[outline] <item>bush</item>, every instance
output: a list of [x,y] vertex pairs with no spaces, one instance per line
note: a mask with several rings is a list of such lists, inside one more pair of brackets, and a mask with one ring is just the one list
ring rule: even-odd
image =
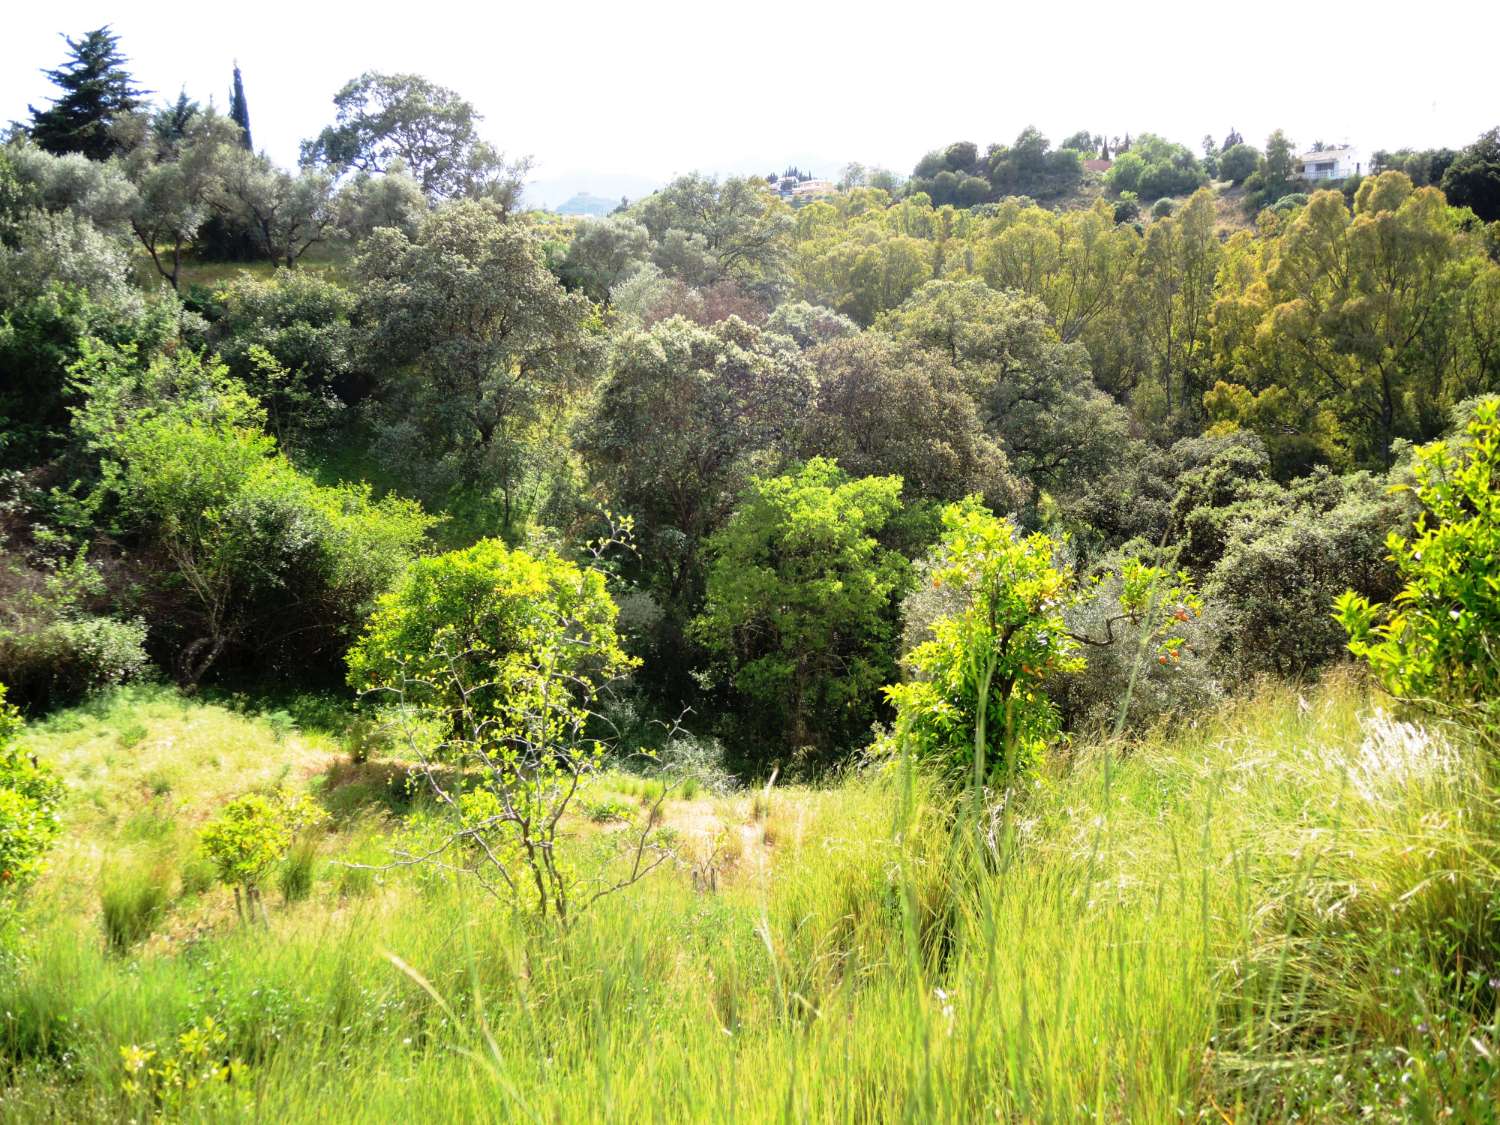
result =
[[1151,209],[1151,216],[1157,219],[1169,217],[1173,213],[1174,209],[1173,202],[1169,199],[1163,198],[1157,200]]
[[[419,759],[416,771],[451,816],[442,824],[450,844],[460,845],[488,877],[507,888],[513,904],[565,922],[578,878],[557,854],[558,827],[586,779],[598,772],[609,745],[596,733],[599,692],[638,664],[622,650],[615,627],[617,612],[601,573],[553,556],[538,558],[488,538],[467,549],[416,562],[398,587],[383,598],[348,660],[350,685],[390,703],[410,737],[406,748]],[[665,858],[655,851],[649,866],[638,862],[649,843],[640,837],[635,866],[618,887],[635,881]],[[441,732],[436,746],[419,736],[421,726]],[[462,791],[453,789],[455,770],[466,778]],[[598,551],[618,539],[593,544]]]
[[1205,583],[1214,640],[1214,658],[1225,678],[1239,681],[1258,672],[1295,677],[1308,676],[1345,653],[1345,637],[1327,609],[1344,589],[1351,588],[1370,598],[1389,598],[1397,589],[1396,573],[1386,559],[1386,534],[1402,523],[1406,505],[1389,494],[1383,481],[1362,473],[1340,478],[1324,470],[1239,511],[1221,557]]
[[1140,216],[1139,198],[1136,192],[1127,190],[1121,191],[1118,201],[1114,204],[1113,221],[1118,224],[1134,222]]
[[1500,697],[1500,397],[1479,402],[1462,438],[1450,445],[1441,441],[1417,450],[1413,465],[1414,491],[1423,508],[1410,535],[1391,533],[1386,544],[1404,586],[1384,605],[1351,588],[1337,599],[1337,619],[1349,636],[1349,650],[1367,661],[1383,685],[1397,696],[1449,709],[1476,711],[1487,720]]
[[331,675],[374,599],[408,563],[432,522],[414,503],[392,497],[375,500],[368,485],[320,486],[277,451],[275,440],[258,429],[265,415],[221,364],[185,353],[155,358],[143,373],[118,351],[95,347],[77,370],[89,397],[75,424],[103,461],[107,494],[117,505],[117,516],[147,560],[140,577],[159,608],[152,616],[153,642],[167,649],[180,680],[193,686],[222,658],[236,656],[284,678]]
[[14,742],[22,726],[19,712],[6,702],[4,685],[0,683],[0,900],[25,888],[41,870],[43,856],[61,829],[59,813],[63,788],[50,771],[22,752]]
[[36,628],[0,629],[0,678],[13,685],[15,698],[30,712],[40,713],[79,702],[96,691],[140,678],[150,667],[144,647],[148,630],[141,619],[126,621],[100,616],[82,614],[65,616]]
[[1260,152],[1250,145],[1241,143],[1230,147],[1220,155],[1218,171],[1221,178],[1228,180],[1235,184],[1241,184],[1259,168],[1261,160]]
[[1099,561],[1100,580],[1064,612],[1067,627],[1072,634],[1101,638],[1113,635],[1116,643],[1090,647],[1085,667],[1060,677],[1047,687],[1068,729],[1087,732],[1139,731],[1156,724],[1195,715],[1222,699],[1223,689],[1212,668],[1213,626],[1205,615],[1192,611],[1186,620],[1174,621],[1174,631],[1184,642],[1170,654],[1158,649],[1158,624],[1138,615],[1135,620],[1121,600],[1128,597],[1122,569],[1134,556],[1129,551]]
[[205,852],[215,865],[220,881],[234,888],[237,911],[246,919],[253,917],[258,906],[264,919],[264,907],[260,897],[260,883],[287,856],[298,834],[326,820],[326,814],[305,795],[282,790],[272,794],[250,794],[233,800],[202,830],[200,839]]
[[971,774],[977,787],[994,778],[1011,779],[1035,765],[1059,728],[1058,710],[1040,688],[1046,677],[1082,669],[1077,643],[1068,634],[1060,611],[1072,578],[1055,560],[1058,543],[1043,534],[1021,536],[1008,520],[999,518],[973,503],[948,506],[943,513],[944,536],[929,572],[932,585],[954,590],[956,610],[935,620],[931,638],[910,651],[905,661],[916,678],[885,689],[897,712],[895,736],[918,756],[949,772]]

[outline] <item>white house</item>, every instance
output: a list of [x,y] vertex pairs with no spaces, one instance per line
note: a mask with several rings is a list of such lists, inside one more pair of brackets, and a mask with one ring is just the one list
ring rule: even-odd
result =
[[1340,145],[1303,153],[1296,158],[1298,176],[1309,181],[1345,180],[1349,177],[1368,173],[1369,165],[1363,154],[1350,145]]

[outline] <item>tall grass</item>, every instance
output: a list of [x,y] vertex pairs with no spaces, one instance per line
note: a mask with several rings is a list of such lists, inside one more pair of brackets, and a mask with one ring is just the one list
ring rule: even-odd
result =
[[[17,1119],[145,1116],[120,1093],[122,1046],[169,1046],[206,1015],[225,1028],[254,1096],[230,1099],[206,1089],[191,1106],[205,1119],[370,1120],[1262,1120],[1483,1115],[1497,1090],[1495,1033],[1497,856],[1493,802],[1481,762],[1463,747],[1371,714],[1358,683],[1338,679],[1315,692],[1273,687],[1195,727],[1138,742],[1085,748],[1005,811],[980,818],[901,767],[820,790],[778,788],[773,796],[774,844],[701,894],[685,869],[604,900],[564,932],[498,910],[469,884],[391,873],[340,896],[337,875],[273,914],[270,929],[220,923],[190,950],[109,956],[91,918],[39,910],[18,957],[0,971],[0,1066],[10,1068],[0,1116]],[[366,857],[377,845],[366,824],[345,846]]]

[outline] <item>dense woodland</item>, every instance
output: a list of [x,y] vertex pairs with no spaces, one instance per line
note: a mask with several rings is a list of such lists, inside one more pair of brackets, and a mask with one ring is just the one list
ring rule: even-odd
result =
[[[1500,840],[1490,779],[1500,620],[1495,461],[1500,433],[1500,128],[1461,150],[1377,152],[1371,176],[1315,188],[1297,179],[1293,141],[1091,134],[935,148],[906,175],[851,164],[823,196],[785,200],[771,177],[684,176],[599,218],[525,209],[526,162],[492,145],[472,104],[422,76],[369,72],[348,81],[290,169],[253,147],[253,87],[234,71],[226,115],[188,95],[152,102],[108,28],[69,40],[54,104],[34,108],[0,149],[0,685],[0,1011],[0,1114],[106,1116],[304,1113],[348,1058],[320,1037],[345,1018],[370,1045],[418,1034],[424,1061],[383,1066],[347,1117],[484,1116],[486,1082],[553,1116],[966,1117],[1154,1119],[1221,1106],[1247,1118],[1474,1115],[1494,1090]],[[477,911],[471,961],[401,961],[341,969],[384,1015],[334,1016],[281,948],[335,973],[313,906],[372,894],[372,871],[449,933]],[[1040,985],[1101,1056],[1038,1025],[1037,1062],[1012,1055],[1014,983],[1037,973],[1012,927],[1074,931],[1084,856],[1120,879],[1097,926],[1099,990],[1122,989],[1119,1014]],[[608,1040],[656,1035],[639,1012],[562,1061],[571,1087],[544,1093],[554,1048],[638,986],[663,1008],[707,988],[712,1041],[698,1061],[607,1071]],[[150,1008],[149,988],[200,990],[193,948],[289,991],[280,1015],[205,999]],[[669,927],[727,927],[691,984],[650,963],[633,910]],[[1325,814],[1345,760],[1347,784],[1394,794],[1348,815],[1357,842],[1323,854],[1295,834]],[[57,976],[81,971],[102,996],[136,956],[154,984],[107,1020],[60,999]],[[701,792],[743,803],[759,834],[747,859],[738,826],[699,841],[670,810]],[[899,1052],[966,1020],[967,1046],[895,1063],[867,1044],[853,1068],[831,1012]],[[804,1052],[775,1102],[718,1102],[725,1067],[780,1068]],[[84,873],[88,833],[108,841],[98,900],[63,916],[62,873]],[[1237,820],[1217,835],[1202,803],[1259,754]],[[1085,840],[1091,809],[1135,823],[1140,855]],[[1157,904],[1202,876],[1202,901],[1133,915],[1129,888],[1161,877]],[[598,970],[620,995],[584,999],[564,960],[642,956]],[[1106,970],[1107,949],[1163,944],[1186,963]],[[76,731],[103,731],[112,765],[73,775]],[[170,846],[121,834],[142,809],[168,809]],[[508,997],[524,976],[538,990],[515,1029],[480,996]],[[131,757],[150,766],[127,791],[89,789]],[[211,716],[221,752],[199,754],[188,716]],[[199,927],[181,952],[158,947],[174,916]],[[400,958],[402,907],[371,923]],[[947,1002],[982,981],[992,997],[980,1015]],[[756,898],[759,862],[796,900]],[[236,783],[187,779],[185,761],[210,761]],[[366,787],[384,792],[381,819],[348,803]],[[664,1052],[705,1036],[684,1014]],[[344,782],[309,762],[335,744]],[[781,786],[798,827],[768,818]],[[1134,1060],[1104,1045],[1156,1037]],[[151,747],[170,721],[180,758]],[[1372,752],[1402,777],[1372,781]]]

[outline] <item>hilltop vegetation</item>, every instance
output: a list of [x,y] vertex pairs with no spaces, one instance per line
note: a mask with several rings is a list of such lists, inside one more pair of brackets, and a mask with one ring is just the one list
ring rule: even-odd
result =
[[0,146],[0,988],[0,1116],[15,1120],[887,1119],[1479,1119],[1497,1091],[1496,694],[1500,681],[1500,169],[1493,131],[1465,150],[1380,154],[1376,174],[1313,190],[1279,131],[1258,151],[1235,132],[1196,151],[1153,134],[947,145],[903,177],[850,165],[837,186],[783,197],[773,181],[688,175],[596,218],[524,210],[525,161],[504,156],[464,97],[419,75],[366,72],[346,84],[293,171],[254,151],[243,75],[226,117],[189,99],[146,105],[112,32],[70,40],[57,98]]

